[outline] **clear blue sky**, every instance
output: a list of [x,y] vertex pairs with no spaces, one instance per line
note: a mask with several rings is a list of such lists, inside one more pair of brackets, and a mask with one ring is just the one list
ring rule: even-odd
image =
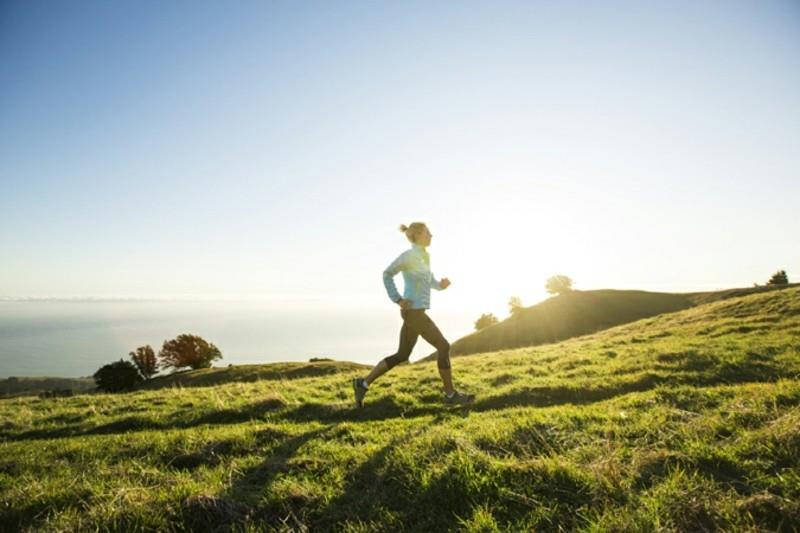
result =
[[513,293],[529,304],[542,297],[545,277],[561,272],[574,278],[577,288],[636,288],[674,291],[752,285],[784,267],[793,281],[800,277],[800,5],[796,2],[134,2],[2,2],[0,23],[0,297],[90,296],[317,299],[326,305],[388,305],[379,274],[408,244],[395,227],[416,220],[427,221],[434,236],[430,249],[434,273],[451,278],[453,287],[435,296],[433,306],[502,311]]

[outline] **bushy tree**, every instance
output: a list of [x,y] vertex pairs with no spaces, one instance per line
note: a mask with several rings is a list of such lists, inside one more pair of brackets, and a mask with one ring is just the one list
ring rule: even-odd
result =
[[157,361],[155,353],[153,349],[150,345],[145,345],[129,353],[129,355],[133,361],[139,372],[144,379],[150,379],[153,375],[157,373]]
[[486,314],[482,314],[474,324],[476,332],[477,331],[498,323],[499,321],[497,317],[491,313]]
[[774,273],[766,285],[786,285],[789,283],[787,274],[785,270],[780,270]]
[[509,311],[510,315],[514,315],[523,309],[522,302],[520,298],[516,296],[512,296],[509,301],[508,306],[509,304]]
[[567,276],[561,275],[551,276],[547,281],[545,288],[548,293],[554,295],[559,295],[571,292],[573,283],[572,279]]
[[129,361],[125,361],[121,359],[119,361],[107,364],[98,369],[93,376],[98,389],[107,392],[115,392],[132,389],[142,379],[135,365]]
[[183,334],[172,340],[165,341],[159,353],[160,364],[162,368],[171,368],[178,369],[188,367],[194,369],[207,368],[211,367],[212,361],[223,358],[221,352],[214,344],[210,343],[198,336],[187,334]]

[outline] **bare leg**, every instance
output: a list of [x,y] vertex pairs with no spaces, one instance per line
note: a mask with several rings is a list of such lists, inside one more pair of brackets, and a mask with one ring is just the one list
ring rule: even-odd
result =
[[384,360],[381,360],[371,371],[369,375],[365,379],[368,385],[372,383],[376,379],[383,374],[389,370],[388,366]]
[[445,392],[449,395],[453,393],[454,389],[452,381],[452,375],[451,368],[439,368],[439,372],[445,389]]

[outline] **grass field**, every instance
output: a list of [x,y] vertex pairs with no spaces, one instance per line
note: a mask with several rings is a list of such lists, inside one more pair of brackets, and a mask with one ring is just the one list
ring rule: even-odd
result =
[[705,530],[792,531],[800,528],[800,288],[731,298],[652,317],[565,342],[461,357],[453,361],[456,385],[479,396],[472,407],[442,406],[435,362],[399,366],[372,385],[363,410],[352,409],[350,379],[366,371],[357,365],[332,363],[216,370],[191,386],[167,386],[118,395],[88,394],[65,398],[16,398],[0,400],[0,525],[9,530],[66,531],[151,530],[334,531],[701,531]]

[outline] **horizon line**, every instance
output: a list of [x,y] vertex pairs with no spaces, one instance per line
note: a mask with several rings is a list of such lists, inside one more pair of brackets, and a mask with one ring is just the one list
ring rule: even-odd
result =
[[[143,296],[109,295],[97,296],[87,295],[49,296],[0,296],[0,302],[85,302],[89,303],[112,302],[263,302],[286,301],[319,301],[323,302],[341,298],[345,296],[349,299],[356,298],[372,298],[372,293],[350,293],[346,294],[330,294],[323,296],[287,295],[248,297],[244,296],[179,295],[175,296]],[[574,291],[614,290],[634,290],[653,291],[657,290],[680,293],[689,290],[723,290],[749,288],[757,286],[765,286],[766,284],[739,286],[708,284],[679,285],[675,284],[657,284],[650,285],[646,288],[627,286],[616,288],[607,287],[585,288],[575,288]]]

